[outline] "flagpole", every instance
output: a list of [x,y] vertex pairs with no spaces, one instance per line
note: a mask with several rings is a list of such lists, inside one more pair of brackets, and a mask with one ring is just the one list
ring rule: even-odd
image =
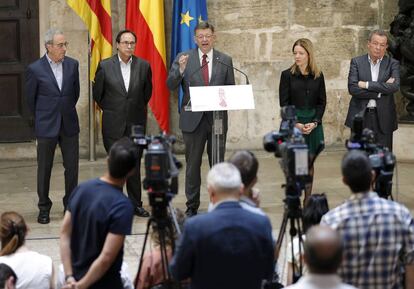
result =
[[88,48],[89,52],[88,57],[88,91],[89,113],[89,161],[96,161],[96,156],[95,135],[95,112],[94,101],[92,97],[92,87],[90,77],[91,51],[91,44],[90,35],[88,32]]

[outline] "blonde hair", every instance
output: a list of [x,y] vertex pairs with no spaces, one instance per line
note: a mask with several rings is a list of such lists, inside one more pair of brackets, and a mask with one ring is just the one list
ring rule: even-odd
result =
[[9,255],[15,252],[20,247],[25,243],[25,239],[27,231],[27,227],[25,222],[22,216],[16,212],[10,211],[12,212],[6,212],[1,215],[0,222],[0,231],[1,247],[0,256]]
[[[321,76],[321,71],[317,65],[316,63],[313,45],[311,41],[309,39],[305,38],[301,38],[301,39],[296,40],[292,47],[292,51],[293,53],[296,46],[300,46],[305,49],[305,50],[308,54],[308,64],[306,68],[306,71],[311,74],[313,74],[315,79]],[[298,70],[299,72],[299,68],[295,63],[291,66],[290,70],[292,74],[295,74]]]

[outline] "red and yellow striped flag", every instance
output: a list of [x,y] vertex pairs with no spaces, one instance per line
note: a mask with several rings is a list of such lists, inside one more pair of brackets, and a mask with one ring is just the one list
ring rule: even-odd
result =
[[164,19],[164,0],[126,0],[126,28],[135,32],[137,36],[137,45],[135,49],[135,55],[147,60],[151,65],[153,80],[153,87],[152,96],[150,102],[150,107],[161,129],[167,132],[169,131],[169,91],[166,85],[167,74],[165,42]]
[[111,0],[67,0],[67,4],[78,14],[88,28],[91,40],[91,45],[90,80],[93,81],[95,77],[95,73],[100,60],[110,57],[112,54],[112,35],[111,12]]

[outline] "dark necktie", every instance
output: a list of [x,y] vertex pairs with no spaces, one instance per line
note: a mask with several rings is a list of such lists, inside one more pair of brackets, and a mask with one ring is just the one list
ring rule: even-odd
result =
[[209,73],[207,60],[207,56],[205,53],[202,58],[202,74],[204,82],[204,83],[207,87],[209,83]]

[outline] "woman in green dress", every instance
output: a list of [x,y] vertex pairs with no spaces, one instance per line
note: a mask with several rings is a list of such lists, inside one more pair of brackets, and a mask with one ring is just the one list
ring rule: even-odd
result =
[[[309,39],[301,38],[294,42],[292,49],[294,57],[294,63],[290,68],[282,72],[280,81],[279,92],[280,107],[293,104],[296,108],[297,120],[296,126],[302,133],[307,143],[312,164],[317,155],[324,147],[324,138],[322,120],[326,105],[326,95],[324,77],[317,65],[315,59],[313,45]],[[310,168],[311,182],[306,186],[305,193],[305,202],[311,193],[313,180],[314,171],[313,164]]]

